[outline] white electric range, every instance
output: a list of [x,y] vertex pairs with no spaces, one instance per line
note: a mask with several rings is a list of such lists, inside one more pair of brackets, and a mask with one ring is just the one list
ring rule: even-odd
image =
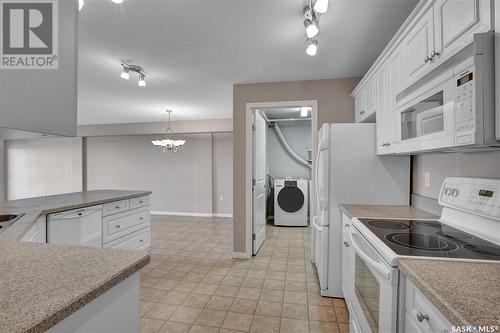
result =
[[360,332],[398,332],[398,301],[399,281],[398,258],[421,258],[439,260],[455,260],[500,263],[500,179],[463,178],[449,177],[443,183],[439,198],[439,204],[444,207],[441,217],[436,220],[384,219],[380,218],[353,218],[349,230],[349,241],[344,244],[352,249],[350,272],[352,276],[344,290],[345,295],[351,308],[351,314]]

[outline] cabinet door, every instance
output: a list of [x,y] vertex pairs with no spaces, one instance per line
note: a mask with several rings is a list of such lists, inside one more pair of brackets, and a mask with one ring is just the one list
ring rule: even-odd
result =
[[387,86],[385,116],[385,125],[389,151],[393,151],[398,141],[396,135],[398,125],[396,121],[396,96],[402,91],[403,83],[403,60],[402,47],[398,47],[391,55],[388,61],[387,70]]
[[365,98],[366,94],[365,93],[366,88],[362,88],[355,97],[355,122],[360,122],[366,113],[365,106],[366,105]]
[[380,155],[385,154],[387,150],[389,125],[386,120],[386,116],[389,112],[387,103],[386,103],[388,91],[387,88],[387,71],[384,66],[376,73],[377,93],[376,131],[377,141],[377,153]]
[[375,112],[376,112],[377,100],[377,81],[375,77],[374,77],[367,83],[366,94],[366,105],[365,109],[366,113],[364,116],[367,116]]
[[444,59],[453,54],[473,41],[473,35],[476,33],[489,31],[491,28],[491,2],[488,0],[437,0],[434,6],[434,13],[435,19],[434,32],[436,48],[439,53],[439,58]]
[[431,54],[434,46],[433,29],[433,9],[431,6],[427,11],[411,30],[410,34],[406,38],[403,43],[405,48],[404,54],[405,62],[405,86],[412,84],[426,73],[432,65],[432,61],[429,61],[428,58]]

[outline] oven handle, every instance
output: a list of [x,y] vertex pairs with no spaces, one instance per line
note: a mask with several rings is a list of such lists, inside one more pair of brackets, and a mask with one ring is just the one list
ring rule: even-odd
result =
[[368,266],[373,269],[385,279],[389,281],[391,271],[387,267],[382,261],[377,262],[371,257],[369,255],[362,251],[358,244],[356,243],[355,238],[359,235],[350,227],[350,236],[351,244],[356,254],[364,261],[365,261]]

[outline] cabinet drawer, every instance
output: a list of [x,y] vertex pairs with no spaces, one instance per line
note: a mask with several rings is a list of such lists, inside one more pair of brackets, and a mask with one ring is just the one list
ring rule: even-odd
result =
[[150,245],[150,227],[145,228],[108,243],[104,244],[103,248],[117,249],[121,249],[140,250],[147,249]]
[[129,209],[129,200],[120,200],[122,201],[117,201],[109,203],[103,205],[103,216],[105,216],[125,211],[125,210]]
[[140,209],[131,210],[124,212],[112,215],[104,218],[103,225],[103,242],[105,243],[121,237],[135,231],[143,228],[149,225],[149,210],[144,208],[138,208]]
[[451,324],[431,302],[406,278],[406,294],[405,323],[405,327],[411,328],[410,333],[417,329],[417,332],[450,332],[451,328]]
[[139,197],[130,199],[129,205],[131,209],[135,208],[142,207],[149,205],[149,196],[142,196],[144,197]]

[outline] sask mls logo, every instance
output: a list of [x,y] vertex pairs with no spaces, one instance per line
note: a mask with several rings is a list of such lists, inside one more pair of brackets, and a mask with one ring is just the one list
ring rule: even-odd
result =
[[1,35],[1,60],[0,67],[3,69],[58,69],[58,21],[57,0],[0,0]]

